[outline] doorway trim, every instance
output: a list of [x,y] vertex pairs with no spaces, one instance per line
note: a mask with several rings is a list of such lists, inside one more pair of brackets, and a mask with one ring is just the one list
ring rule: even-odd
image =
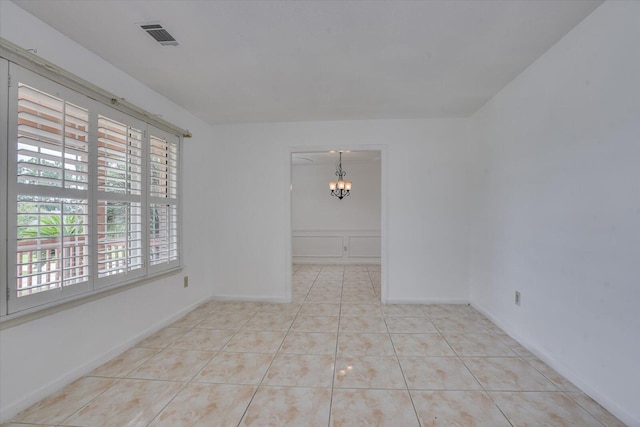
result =
[[285,222],[285,272],[286,270],[285,291],[286,301],[291,302],[292,298],[292,268],[293,260],[292,247],[293,225],[292,205],[293,173],[292,155],[296,153],[307,153],[337,151],[379,151],[381,155],[381,216],[380,220],[381,246],[381,303],[386,303],[388,299],[388,183],[388,145],[330,145],[326,146],[287,146],[286,154],[283,158],[283,165],[287,173],[286,191]]

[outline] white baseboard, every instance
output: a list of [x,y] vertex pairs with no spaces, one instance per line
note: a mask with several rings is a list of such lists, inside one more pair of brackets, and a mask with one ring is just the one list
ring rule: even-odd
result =
[[636,419],[630,414],[616,403],[586,382],[570,368],[557,360],[544,349],[515,332],[508,324],[501,321],[482,305],[472,302],[471,305],[500,328],[553,369],[565,377],[595,401],[627,425],[632,426],[640,427],[640,420]]
[[292,302],[290,296],[289,298],[285,297],[259,296],[235,295],[216,295],[211,298],[212,300],[225,301],[251,302],[276,303],[288,303]]
[[423,305],[444,304],[461,304],[468,305],[470,300],[464,299],[437,298],[425,298],[427,299],[411,298],[406,299],[400,298],[387,298],[385,304],[419,304]]
[[305,265],[303,264],[322,265],[355,265],[353,264],[362,265],[377,265],[381,264],[381,258],[324,258],[302,257],[298,257],[294,256],[293,258],[292,256],[293,264],[299,265],[297,264]]
[[152,335],[161,329],[179,319],[189,312],[210,299],[210,297],[206,297],[169,317],[152,327],[114,347],[105,353],[94,359],[87,362],[64,374],[57,379],[41,387],[21,400],[6,407],[0,409],[0,423],[6,422],[17,414],[76,380],[89,373],[131,347],[142,340]]

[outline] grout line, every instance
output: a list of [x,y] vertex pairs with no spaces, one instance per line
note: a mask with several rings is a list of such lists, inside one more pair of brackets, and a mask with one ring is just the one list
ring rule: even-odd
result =
[[[291,330],[302,308],[301,305],[296,313],[293,321],[292,321],[281,342],[273,356],[270,363],[262,377],[258,383],[255,390],[244,411],[238,422],[238,427],[239,427],[247,413],[255,397],[268,373],[283,344]],[[317,279],[317,274],[311,286],[312,288],[314,283]],[[290,303],[294,305],[294,302]]]
[[[240,329],[236,329],[233,333],[229,339],[221,346],[219,350],[213,352],[212,357],[187,381],[183,385],[180,389],[156,414],[150,421],[147,425],[151,424],[170,404],[174,401],[176,397],[182,393],[186,388],[188,386],[195,382],[195,380],[198,376],[217,355],[221,353],[225,346],[236,336]],[[213,312],[209,312],[207,318],[202,321],[197,323],[194,327],[190,329],[187,333],[192,330],[197,328],[195,327],[213,316]],[[168,348],[176,342],[186,334],[186,333],[179,338],[174,341],[168,346],[165,348]],[[255,316],[255,312],[251,317]],[[260,310],[258,309],[256,313]]]
[[337,355],[340,336],[340,325],[342,317],[342,293],[344,290],[344,267],[343,270],[341,287],[341,291],[338,316],[338,322],[336,334],[336,342],[334,356],[334,366],[331,385],[329,407],[328,427],[331,427],[331,423],[333,399],[333,394],[335,385],[335,381],[337,365]]
[[[373,291],[375,297],[380,297],[373,282],[372,272],[365,268],[370,284],[364,284],[365,279],[358,278],[364,276],[364,271],[358,269],[351,271],[346,267],[320,266],[317,271],[305,271],[300,267],[294,268],[292,275],[303,273],[309,277],[301,282],[300,288],[311,282],[302,299],[282,306],[286,309],[287,305],[296,305],[300,308],[293,314],[263,312],[264,307],[274,304],[249,303],[246,317],[238,321],[239,327],[229,329],[203,328],[199,326],[209,321],[217,314],[230,314],[236,311],[219,311],[217,301],[208,308],[204,308],[208,303],[202,304],[166,328],[180,328],[185,331],[181,335],[169,339],[164,347],[138,347],[139,341],[101,366],[108,364],[125,352],[135,348],[153,351],[154,353],[130,364],[134,367],[123,374],[116,376],[93,375],[89,373],[79,378],[97,378],[114,380],[113,384],[102,391],[58,423],[58,426],[77,414],[112,389],[127,380],[179,383],[178,391],[167,402],[150,420],[149,424],[158,418],[188,386],[195,384],[219,384],[256,387],[239,420],[238,425],[242,422],[261,387],[268,387],[264,382],[276,359],[281,353],[285,340],[293,333],[312,334],[319,333],[324,334],[328,332],[306,332],[293,330],[294,322],[304,317],[328,317],[326,316],[302,316],[303,304],[330,304],[338,306],[338,317],[335,346],[333,350],[334,362],[330,389],[329,412],[329,426],[332,420],[331,414],[335,390],[340,390],[336,386],[337,362],[341,332],[339,326],[352,317],[371,318],[369,314],[354,316],[344,316],[342,310],[345,304],[375,304],[368,300],[364,302],[344,302],[345,291],[351,301],[360,291],[367,294],[362,296],[369,296],[369,285]],[[422,311],[423,315],[436,329],[432,332],[397,332],[403,334],[438,334],[453,351],[455,359],[459,360],[480,386],[480,390],[467,390],[418,388],[410,389],[401,363],[402,357],[398,355],[388,323],[390,317],[421,317],[417,315],[389,316],[382,311],[381,316],[384,321],[386,332],[360,330],[352,331],[344,331],[343,335],[354,334],[384,334],[391,342],[394,355],[384,357],[394,357],[400,368],[406,388],[393,390],[406,390],[409,395],[418,423],[420,419],[411,391],[447,391],[480,392],[489,398],[511,426],[514,426],[490,393],[510,392],[517,393],[561,393],[572,402],[576,404],[576,410],[583,411],[604,426],[605,422],[573,397],[574,393],[584,393],[578,387],[574,392],[558,385],[540,368],[533,365],[531,359],[521,355],[513,349],[518,342],[510,344],[493,331],[491,327],[487,326],[487,332],[480,332],[464,330],[461,332],[449,331],[446,322],[441,329],[435,324],[434,320],[423,306]],[[284,336],[260,380],[257,384],[238,384],[231,382],[200,382],[196,379],[216,357],[225,352],[226,346],[243,331],[250,331],[243,328],[251,321],[261,316],[290,316],[294,318],[286,331],[276,331],[283,332]],[[470,360],[475,359],[507,358],[523,360],[545,379],[555,386],[557,390],[487,390],[467,364]],[[211,356],[194,374],[184,381],[178,381],[161,379],[137,378],[128,376],[166,350],[212,352]],[[515,354],[515,356],[462,356],[446,338],[455,335],[482,336],[487,334],[495,336]],[[218,350],[189,348],[175,349],[170,347],[194,330],[217,330],[230,332],[229,338],[215,342],[224,342]],[[325,292],[340,292],[338,302],[306,302],[307,297],[315,290]],[[450,313],[444,311],[434,318],[454,321],[461,317],[474,320],[474,311],[454,311]],[[301,385],[277,386],[287,388],[327,389],[322,387]],[[351,387],[348,389],[365,390],[392,390],[383,387]],[[305,350],[305,353],[287,353],[287,355],[316,355]],[[184,326],[174,324],[191,315]],[[245,307],[243,302],[228,301],[232,304],[238,304],[239,309]],[[422,356],[433,358],[453,357],[451,356]],[[32,424],[16,421],[15,423],[27,426]],[[254,353],[250,351],[234,351],[240,353]],[[353,357],[380,357],[363,355]],[[250,330],[257,333],[264,330]],[[340,286],[335,283],[341,281]],[[224,306],[225,302],[219,302]],[[460,325],[466,328],[466,324]],[[190,408],[179,408],[185,410]]]
[[397,362],[404,380],[405,386],[406,391],[410,399],[418,424],[418,425],[422,425],[419,415],[414,402],[413,397],[409,389],[405,374],[396,349],[392,339],[391,338],[391,334],[387,323],[387,319],[384,315],[383,318],[384,322],[387,329],[387,334],[392,344],[392,347],[394,351],[395,358]]

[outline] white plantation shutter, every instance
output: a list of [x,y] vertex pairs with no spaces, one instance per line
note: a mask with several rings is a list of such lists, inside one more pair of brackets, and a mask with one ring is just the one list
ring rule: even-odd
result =
[[[7,180],[8,176],[8,149],[7,151],[8,143],[7,139],[8,131],[0,132],[0,170],[4,171],[0,176],[0,219],[0,255],[0,283],[4,283],[7,287],[8,279],[8,272],[7,263],[8,251],[7,244],[8,240],[7,235],[7,222],[6,217],[8,201],[7,190],[8,184]],[[0,127],[7,129],[5,126],[9,124],[8,113],[8,93],[9,83],[8,78],[9,62],[0,57]],[[0,301],[0,319],[7,314],[7,301]],[[10,289],[0,286],[0,295],[4,292],[7,297]],[[8,263],[13,267],[12,262]]]
[[8,192],[2,194],[2,208],[8,212],[8,227],[0,227],[8,242],[5,259],[9,301],[0,315],[17,313],[23,310],[50,304],[85,293],[97,292],[108,286],[118,286],[180,267],[180,192],[179,183],[180,137],[150,126],[145,122],[93,100],[9,62],[8,67],[11,80],[8,90],[0,89],[0,120],[8,125],[8,149],[0,164],[8,166],[8,173],[2,176]]
[[89,100],[70,91],[64,91],[39,76],[25,71],[16,73],[17,80],[10,90],[9,96],[16,102],[9,119],[14,138],[9,147],[11,155],[17,161],[11,168],[14,183],[10,187],[10,206],[15,206],[15,213],[11,218],[14,226],[10,231],[15,267],[9,275],[9,312],[15,311],[88,291],[91,274],[89,215],[89,114],[87,106]]
[[179,261],[178,180],[178,163],[179,137],[150,127],[149,148],[149,214],[149,260],[151,268],[166,265],[177,265]]
[[110,118],[102,114],[98,116],[97,161],[97,275],[103,284],[111,284],[120,280],[124,277],[131,278],[144,274],[143,251],[143,216],[142,212],[143,198],[143,128],[144,124],[113,111]]

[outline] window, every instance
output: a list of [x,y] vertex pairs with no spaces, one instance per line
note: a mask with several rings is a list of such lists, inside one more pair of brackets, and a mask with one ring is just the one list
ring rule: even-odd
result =
[[177,184],[178,162],[178,140],[175,136],[167,134],[156,129],[152,129],[150,135],[149,168],[149,202],[149,262],[154,269],[166,264],[168,265],[175,264],[178,260],[178,234],[177,199],[178,189]]
[[144,125],[121,116],[119,119],[98,115],[97,160],[97,274],[102,283],[108,284],[126,277],[137,277],[143,274],[143,223],[142,219],[143,191],[143,130]]
[[7,261],[8,300],[6,314],[55,302],[166,271],[180,266],[179,162],[180,138],[51,81],[19,66],[2,60],[0,70],[12,76],[9,90],[2,95],[9,111],[0,111],[0,118],[8,124],[7,150],[2,158],[8,167],[8,182],[2,184],[3,208],[7,213]]

